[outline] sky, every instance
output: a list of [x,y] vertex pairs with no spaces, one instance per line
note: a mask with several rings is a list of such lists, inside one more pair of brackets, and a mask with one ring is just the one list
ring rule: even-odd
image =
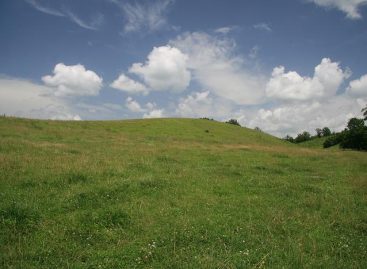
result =
[[134,0],[1,0],[0,5],[0,113],[19,117],[62,120],[109,120],[139,118],[188,117],[192,118],[207,117],[222,121],[234,118],[243,126],[260,129],[276,136],[295,135],[305,130],[314,133],[315,128],[327,126],[334,131],[342,130],[350,117],[360,117],[362,108],[367,105],[367,0]]

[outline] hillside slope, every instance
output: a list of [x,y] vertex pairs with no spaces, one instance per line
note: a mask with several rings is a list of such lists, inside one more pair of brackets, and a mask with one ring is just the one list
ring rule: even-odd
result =
[[367,153],[348,151],[331,151],[301,147],[260,132],[227,124],[205,120],[183,119],[155,119],[147,120],[71,122],[42,121],[0,117],[0,267],[5,268],[267,268],[366,268],[367,240],[366,196],[367,192]]

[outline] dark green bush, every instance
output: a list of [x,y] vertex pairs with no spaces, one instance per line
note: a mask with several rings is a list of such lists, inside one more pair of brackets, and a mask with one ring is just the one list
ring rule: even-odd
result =
[[353,118],[349,120],[347,127],[342,133],[344,133],[343,138],[340,143],[340,147],[343,148],[347,148],[361,150],[367,150],[367,128],[364,123],[364,119]]
[[334,134],[330,136],[324,141],[323,146],[324,148],[328,148],[338,144],[343,140],[343,135],[345,134],[341,133],[336,133],[338,134]]
[[309,132],[305,131],[302,133],[297,135],[297,136],[294,140],[295,143],[299,143],[304,142],[310,140],[311,140],[311,136]]
[[235,125],[240,126],[241,126],[239,122],[235,119],[231,119],[226,122],[226,123]]

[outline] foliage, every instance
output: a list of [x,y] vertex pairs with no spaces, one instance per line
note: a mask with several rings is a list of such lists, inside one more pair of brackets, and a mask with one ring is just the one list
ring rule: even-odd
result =
[[331,130],[327,127],[323,127],[325,128],[320,129],[322,128],[317,128],[315,129],[316,133],[316,137],[320,138],[321,137],[327,137],[331,135]]
[[364,123],[364,119],[353,118],[349,120],[347,127],[342,133],[342,139],[340,143],[340,147],[345,148],[361,150],[367,150],[367,128]]
[[367,128],[364,123],[363,119],[353,118],[349,120],[346,129],[339,133],[334,134],[327,139],[324,143],[324,148],[326,148],[339,144],[341,148],[344,148],[360,150],[367,150]]
[[330,136],[324,141],[323,146],[324,148],[328,148],[338,144],[340,144],[340,143],[343,139],[343,137],[344,133],[337,133],[335,134],[334,134]]
[[237,119],[231,119],[226,122],[226,123],[234,125],[241,126],[239,122],[238,123]]
[[283,139],[286,141],[293,143],[294,143],[294,138],[292,136],[288,135],[286,135]]
[[311,140],[311,136],[309,132],[305,131],[302,133],[298,134],[296,138],[294,140],[295,143],[299,143]]
[[315,129],[316,133],[317,138],[318,137],[322,137],[323,133],[323,130],[321,128],[317,128]]
[[363,114],[365,122],[366,120],[367,122],[367,104],[366,107],[362,109]]
[[332,134],[330,129],[328,127],[324,127],[322,130],[322,135],[323,137],[327,137],[331,135]]

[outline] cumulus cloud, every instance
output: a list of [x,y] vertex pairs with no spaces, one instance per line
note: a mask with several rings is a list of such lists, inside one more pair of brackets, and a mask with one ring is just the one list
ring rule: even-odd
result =
[[162,109],[155,109],[147,113],[144,113],[143,118],[160,118],[164,117],[164,110]]
[[175,115],[183,117],[206,117],[210,118],[214,117],[219,118],[227,117],[230,114],[232,107],[230,103],[224,99],[215,97],[211,95],[209,91],[204,91],[200,92],[194,92],[185,97],[181,98],[178,103],[176,108]]
[[346,13],[347,17],[351,19],[358,19],[362,18],[362,17],[359,11],[359,7],[363,5],[367,4],[367,0],[308,0],[320,6],[327,7],[337,8],[338,9],[345,13]]
[[349,86],[347,89],[347,93],[352,96],[359,97],[367,97],[367,74],[364,75],[359,78],[359,79],[351,81],[349,84]]
[[191,75],[187,67],[187,63],[188,57],[177,48],[167,45],[168,46],[155,47],[148,56],[148,60],[144,63],[135,63],[130,67],[129,72],[141,77],[150,88],[150,89],[158,91],[166,91],[164,90],[180,92],[186,89],[190,83]]
[[317,99],[332,96],[335,94],[345,78],[349,77],[350,73],[348,70],[344,71],[340,68],[339,63],[333,62],[328,58],[324,58],[319,65],[315,66],[314,77],[303,77],[294,71],[285,72],[285,68],[281,66],[274,68],[271,78],[267,84],[266,89],[266,93],[268,97],[283,100],[296,100],[300,101],[304,100]]
[[172,0],[164,0],[148,1],[129,3],[116,0],[112,0],[112,2],[120,6],[123,12],[124,18],[126,22],[124,28],[124,32],[126,33],[142,31],[148,31],[152,32],[160,30],[168,27],[167,18],[167,13],[170,6],[175,2]]
[[188,56],[188,67],[192,70],[194,79],[204,88],[219,96],[230,100],[238,104],[256,104],[262,102],[265,85],[265,81],[263,76],[254,74],[244,68],[243,61],[243,57],[235,55],[235,50],[236,44],[232,39],[214,37],[204,33],[194,32],[196,33],[186,33],[177,37],[175,40],[171,40],[170,44],[179,49]]
[[53,89],[24,80],[12,78],[0,78],[0,113],[3,114],[14,116],[30,118],[51,119],[70,120],[79,120],[82,118],[72,110],[67,103],[53,95]]
[[312,133],[318,128],[327,126],[335,131],[339,131],[345,128],[347,121],[353,117],[360,116],[361,110],[367,99],[354,99],[344,94],[342,95],[334,96],[327,100],[303,102],[304,103],[291,103],[283,104],[270,108],[263,108],[256,110],[244,109],[238,112],[237,116],[240,120],[240,123],[251,128],[258,126],[264,131],[283,138],[287,134],[294,136],[301,132],[306,130]]
[[148,91],[147,87],[145,85],[130,78],[124,74],[121,74],[114,82],[110,84],[110,87],[123,91],[128,92],[126,93],[134,94],[141,93],[146,94]]
[[130,97],[129,96],[126,100],[125,104],[129,111],[133,112],[134,113],[143,113],[142,117],[145,118],[160,118],[164,116],[164,109],[157,108],[157,104],[149,102],[144,105],[142,105],[137,101]]
[[53,75],[50,75],[42,77],[43,82],[48,86],[54,88],[55,90],[54,94],[57,96],[89,96],[98,95],[100,90],[102,86],[102,78],[98,76],[95,72],[88,70],[81,64],[69,66],[60,63],[55,66],[53,71]]
[[144,112],[147,110],[143,108],[142,108],[140,104],[136,101],[132,99],[134,98],[128,97],[126,100],[126,107],[132,112],[136,113],[140,112]]

